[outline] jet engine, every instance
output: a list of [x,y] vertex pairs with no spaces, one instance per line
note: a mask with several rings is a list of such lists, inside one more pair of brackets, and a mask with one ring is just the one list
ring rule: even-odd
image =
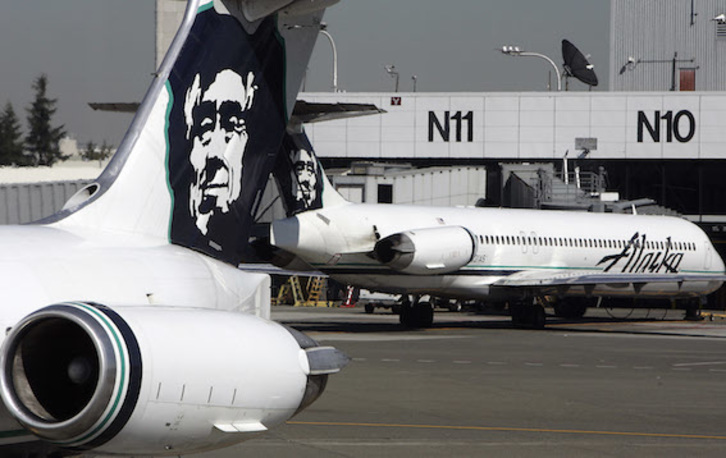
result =
[[400,272],[417,275],[443,274],[453,272],[468,264],[472,259],[476,250],[476,239],[468,230],[460,226],[444,226],[440,227],[412,230],[394,234],[379,240],[375,245],[373,254],[376,259],[393,269]]
[[112,308],[90,303],[73,302],[51,305],[29,315],[18,323],[6,338],[0,353],[0,393],[7,408],[20,424],[41,439],[62,448],[128,455],[177,455],[232,445],[285,421],[317,398],[323,392],[328,374],[339,371],[348,361],[347,357],[331,347],[320,347],[310,338],[280,325],[251,315],[216,310],[173,307],[124,307]]

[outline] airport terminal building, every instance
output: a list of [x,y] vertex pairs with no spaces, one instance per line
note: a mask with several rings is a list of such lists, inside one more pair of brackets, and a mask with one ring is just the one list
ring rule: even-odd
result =
[[383,114],[309,125],[306,129],[319,156],[328,167],[344,167],[356,161],[404,162],[422,166],[485,166],[487,174],[487,198],[491,205],[502,205],[502,189],[509,177],[500,175],[503,163],[550,163],[557,172],[572,171],[577,165],[583,170],[606,172],[605,190],[617,192],[623,200],[651,198],[661,205],[704,222],[726,222],[726,185],[721,177],[726,176],[726,92],[562,93],[344,93],[304,93],[301,98],[310,102],[340,102],[373,104],[387,111]]

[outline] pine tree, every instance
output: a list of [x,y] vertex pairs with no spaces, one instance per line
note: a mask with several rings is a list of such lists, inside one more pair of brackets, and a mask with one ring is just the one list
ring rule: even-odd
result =
[[93,141],[89,141],[86,145],[84,150],[81,151],[81,158],[86,161],[102,161],[108,158],[112,155],[112,146],[110,145],[104,140],[101,146],[99,148]]
[[89,140],[85,147],[85,149],[81,151],[80,155],[83,160],[87,161],[91,161],[96,160],[97,150],[96,152],[97,146],[93,141]]
[[8,101],[3,112],[0,116],[0,165],[28,165],[28,161],[24,153],[21,128],[17,117],[13,108],[12,104]]
[[51,127],[51,119],[56,111],[57,99],[48,99],[47,94],[47,76],[43,74],[35,80],[33,87],[35,94],[35,99],[28,109],[28,120],[29,130],[26,140],[26,146],[32,157],[33,165],[51,166],[57,162],[66,160],[70,156],[65,156],[61,153],[59,143],[65,134],[64,126]]

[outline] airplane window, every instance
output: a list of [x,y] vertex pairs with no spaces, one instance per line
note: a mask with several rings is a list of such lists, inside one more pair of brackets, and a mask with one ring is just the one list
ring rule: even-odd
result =
[[521,240],[519,236],[516,236],[516,243],[519,245],[521,245]]

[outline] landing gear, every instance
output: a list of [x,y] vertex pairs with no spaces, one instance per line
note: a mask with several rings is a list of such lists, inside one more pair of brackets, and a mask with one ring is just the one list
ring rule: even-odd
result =
[[515,327],[530,329],[544,329],[546,321],[546,316],[544,308],[540,303],[534,303],[518,302],[516,303],[510,303],[510,312],[512,317],[512,321]]
[[699,300],[689,300],[685,306],[685,313],[684,320],[691,321],[700,321],[705,318],[701,315],[701,304]]
[[553,306],[555,315],[558,317],[568,319],[579,319],[583,317],[587,311],[588,305],[584,299],[572,298],[560,299],[555,302]]
[[433,322],[433,317],[434,311],[433,306],[430,302],[415,300],[413,303],[406,299],[402,303],[399,318],[402,325],[411,328],[427,328],[432,326]]

